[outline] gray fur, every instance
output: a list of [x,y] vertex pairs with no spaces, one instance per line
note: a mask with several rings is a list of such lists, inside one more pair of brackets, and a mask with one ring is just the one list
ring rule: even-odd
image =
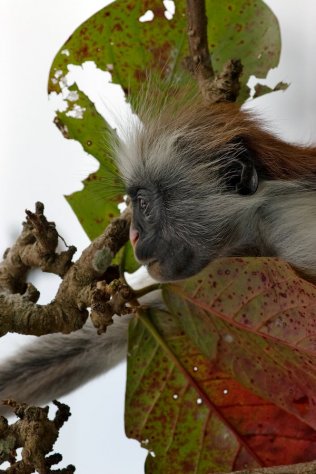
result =
[[37,404],[43,404],[64,395],[110,369],[123,360],[126,355],[127,341],[127,329],[130,317],[126,316],[122,318],[116,318],[115,323],[108,330],[106,334],[98,335],[89,321],[83,329],[68,335],[57,334],[44,336],[27,346],[0,366],[0,399],[14,398],[15,400]]

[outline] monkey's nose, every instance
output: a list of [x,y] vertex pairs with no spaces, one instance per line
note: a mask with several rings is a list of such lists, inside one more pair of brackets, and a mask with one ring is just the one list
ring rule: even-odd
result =
[[130,227],[129,236],[132,245],[134,248],[139,238],[139,232],[135,229],[132,227]]

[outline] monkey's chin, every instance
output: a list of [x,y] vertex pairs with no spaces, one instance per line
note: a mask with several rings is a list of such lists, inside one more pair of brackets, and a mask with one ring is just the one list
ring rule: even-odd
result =
[[159,260],[155,259],[144,263],[150,276],[158,282],[169,282],[183,280],[187,279],[196,275],[205,269],[213,259],[207,258],[204,256],[195,256],[195,258],[171,259],[168,258]]
[[180,271],[175,271],[170,265],[164,266],[163,262],[159,262],[158,260],[154,260],[146,264],[147,271],[152,278],[159,282],[170,282],[174,281],[183,280],[192,276],[197,273],[200,269],[196,271],[192,271],[189,266],[185,267]]

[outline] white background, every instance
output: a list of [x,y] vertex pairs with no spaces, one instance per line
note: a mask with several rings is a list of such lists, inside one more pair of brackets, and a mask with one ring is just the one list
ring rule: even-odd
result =
[[[24,219],[24,208],[33,209],[35,201],[40,200],[45,203],[47,217],[57,222],[59,231],[69,243],[77,246],[79,251],[88,245],[88,240],[63,196],[79,189],[83,178],[97,166],[95,160],[84,153],[78,142],[65,140],[52,122],[54,114],[46,92],[48,72],[53,58],[60,47],[77,26],[106,4],[106,0],[54,0],[0,0],[0,223],[0,252],[10,245],[19,231],[19,224]],[[146,453],[136,442],[125,438],[123,423],[125,368],[124,364],[62,400],[70,404],[73,415],[62,431],[57,448],[63,455],[65,463],[75,463],[78,474],[141,474]],[[271,123],[271,128],[289,140],[307,143],[316,142],[316,63],[315,59],[316,43],[316,8],[314,0],[288,1],[268,0],[268,4],[279,18],[283,42],[280,66],[269,74],[269,84],[274,85],[281,80],[291,83],[289,89],[252,102],[248,105],[259,111]],[[53,297],[58,281],[57,277],[47,275],[36,279],[35,283],[42,292],[41,302],[49,301]],[[25,341],[27,337],[7,336],[0,341],[0,353],[3,357]],[[104,403],[104,410],[100,415],[99,405]],[[95,82],[90,82],[90,90],[95,87]]]

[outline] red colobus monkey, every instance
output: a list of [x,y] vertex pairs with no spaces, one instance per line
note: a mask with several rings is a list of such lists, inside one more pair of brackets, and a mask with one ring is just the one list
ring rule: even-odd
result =
[[119,167],[132,202],[133,212],[133,223],[131,229],[131,238],[138,260],[147,265],[150,275],[159,280],[173,280],[185,278],[198,272],[215,258],[234,255],[261,256],[276,256],[285,259],[301,272],[311,277],[316,276],[316,260],[313,256],[314,239],[316,235],[316,210],[315,195],[316,173],[316,149],[287,144],[260,127],[252,116],[232,104],[206,106],[196,99],[185,102],[180,108],[177,102],[169,103],[157,114],[150,106],[142,107],[140,115],[144,121],[127,131],[124,142],[119,143],[117,153]]
[[[261,127],[256,118],[231,103],[206,107],[199,99],[175,100],[169,97],[162,104],[145,102],[140,108],[139,114],[142,121],[129,124],[123,140],[115,144],[118,165],[132,203],[133,215],[130,235],[137,259],[147,267],[150,275],[161,281],[181,279],[197,273],[215,258],[234,255],[261,256],[275,256],[286,260],[308,279],[316,281],[316,256],[315,250],[316,231],[316,148],[289,145]],[[0,398],[14,397],[19,400],[35,403],[41,403],[61,396],[118,363],[126,354],[128,316],[116,321],[105,335],[98,336],[94,328],[87,324],[81,331],[68,335],[52,335],[41,338],[0,366]]]

